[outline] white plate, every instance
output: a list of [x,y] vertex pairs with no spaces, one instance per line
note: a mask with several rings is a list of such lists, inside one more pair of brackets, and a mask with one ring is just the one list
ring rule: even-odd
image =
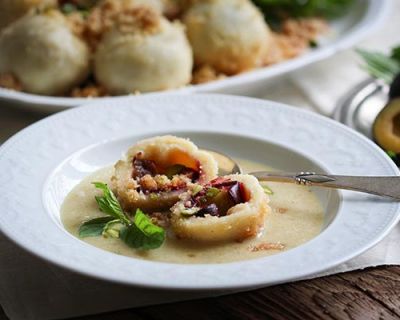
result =
[[[385,18],[391,6],[390,5],[391,0],[356,0],[354,7],[345,16],[332,22],[331,25],[334,32],[331,37],[322,40],[319,47],[294,59],[288,61],[241,74],[205,84],[190,86],[174,91],[181,93],[202,93],[207,92],[232,94],[251,95],[261,91],[271,79],[284,74],[329,57],[339,51],[350,47],[359,41],[379,26]],[[44,96],[22,93],[0,88],[0,100],[9,105],[23,107],[35,110],[40,110],[52,112],[58,111],[65,108],[78,106],[88,102],[88,99],[76,98],[67,98]],[[91,99],[94,100],[103,100],[107,98]]]
[[72,236],[64,230],[60,221],[59,208],[65,196],[80,179],[102,166],[116,162],[128,145],[145,136],[168,133],[191,137],[200,146],[219,149],[234,156],[249,156],[284,170],[324,170],[338,174],[371,175],[399,175],[399,171],[389,158],[369,140],[340,124],[322,116],[269,101],[218,95],[169,95],[165,96],[145,96],[132,99],[116,99],[111,103],[102,102],[56,114],[33,125],[14,136],[0,148],[0,189],[1,201],[0,230],[19,245],[38,256],[59,265],[86,275],[126,284],[165,288],[210,289],[246,288],[273,284],[309,276],[344,262],[372,247],[385,236],[400,218],[400,204],[364,194],[349,192],[342,193],[322,191],[318,193],[327,208],[325,228],[319,236],[294,249],[264,258],[224,264],[185,265],[146,261],[117,255],[94,247]]

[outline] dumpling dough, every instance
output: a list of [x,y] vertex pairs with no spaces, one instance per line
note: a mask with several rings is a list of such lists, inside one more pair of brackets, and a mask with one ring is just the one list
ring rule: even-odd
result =
[[0,30],[6,26],[21,17],[33,8],[40,8],[57,7],[57,0],[0,0]]
[[[207,242],[234,241],[241,241],[249,237],[255,236],[264,227],[265,217],[270,210],[268,204],[269,200],[262,187],[254,176],[238,174],[221,177],[221,178],[240,182],[245,190],[247,199],[243,203],[239,203],[230,207],[224,216],[215,216],[208,214],[201,216],[197,216],[194,214],[190,216],[182,214],[183,206],[188,202],[187,193],[180,196],[182,200],[175,205],[172,209],[171,223],[172,229],[178,238]],[[189,194],[194,191],[189,191]]]
[[140,141],[128,150],[125,159],[118,161],[115,166],[115,173],[112,179],[113,187],[121,203],[126,210],[134,210],[139,208],[149,213],[155,210],[167,210],[179,200],[179,195],[187,189],[187,185],[194,182],[205,183],[212,179],[217,175],[218,169],[217,163],[211,155],[204,151],[200,151],[191,141],[173,136],[161,136]]
[[180,87],[190,83],[193,61],[191,48],[187,40],[182,26],[177,22],[171,23],[153,10],[155,17],[154,26],[139,27],[126,31],[121,28],[115,27],[104,35],[97,48],[95,55],[95,74],[97,81],[113,94],[127,94],[137,92],[144,92],[164,90]]
[[55,95],[65,93],[87,77],[89,70],[89,51],[86,45],[70,31],[64,17],[55,10],[40,14],[26,15],[3,30],[0,36],[0,73],[12,73],[22,85],[24,91],[37,94],[48,95]]
[[195,63],[198,65],[209,65],[219,72],[229,75],[236,74],[245,70],[254,68],[261,65],[263,58],[271,40],[271,33],[260,12],[249,0],[205,0],[203,1],[198,1],[188,10],[183,19],[187,32],[188,37],[193,49]]

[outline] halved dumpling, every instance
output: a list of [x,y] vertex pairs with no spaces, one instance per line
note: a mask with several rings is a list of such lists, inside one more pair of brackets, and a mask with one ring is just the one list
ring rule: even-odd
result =
[[181,200],[172,207],[171,225],[172,229],[178,238],[189,239],[208,242],[223,241],[241,241],[246,238],[254,236],[263,228],[266,214],[270,210],[268,204],[269,200],[263,189],[255,177],[248,175],[228,175],[230,176],[220,177],[203,186],[199,185],[192,185],[189,191],[180,196]]
[[115,166],[115,174],[112,180],[116,193],[124,209],[130,211],[139,208],[148,212],[167,210],[175,204],[179,199],[179,195],[186,191],[189,185],[196,183],[206,183],[216,176],[218,169],[217,163],[211,155],[206,152],[200,150],[189,140],[172,136],[161,136],[140,141],[135,145],[129,149],[124,160],[118,161]]

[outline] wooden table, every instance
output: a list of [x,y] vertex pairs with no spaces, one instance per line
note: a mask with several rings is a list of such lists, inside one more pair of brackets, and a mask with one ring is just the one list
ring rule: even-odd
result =
[[[124,310],[104,314],[75,318],[81,320],[104,320],[165,319],[256,319],[302,319],[358,319],[362,320],[377,319],[400,319],[400,266],[382,266],[359,271],[355,271],[321,278],[274,286],[247,292],[212,298]],[[0,320],[8,319],[0,309]]]
[[[356,271],[305,281],[274,286],[243,293],[234,294],[216,298],[212,298],[118,311],[105,314],[75,318],[83,320],[164,319],[270,319],[343,319],[400,319],[400,266],[383,266],[360,271]],[[4,140],[13,133],[31,123],[38,120],[43,116],[15,110],[3,110],[0,119],[0,141]],[[0,320],[8,319],[0,308]]]

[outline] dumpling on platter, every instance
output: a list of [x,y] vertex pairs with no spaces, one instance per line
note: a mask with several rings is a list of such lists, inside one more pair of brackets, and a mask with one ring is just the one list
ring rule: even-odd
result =
[[126,94],[138,92],[146,92],[171,89],[182,87],[190,82],[193,63],[192,51],[187,39],[182,25],[177,22],[170,22],[150,6],[146,5],[134,6],[124,10],[122,14],[125,18],[120,20],[116,14],[113,27],[103,34],[97,46],[94,58],[94,73],[97,81],[112,94]]
[[217,71],[229,75],[236,74],[240,72],[260,66],[271,42],[271,33],[261,13],[250,0],[205,0],[203,1],[195,1],[183,17],[183,21],[186,27],[187,35],[192,46],[196,65],[207,65],[213,68]]
[[0,33],[0,74],[12,74],[21,84],[23,90],[32,93],[46,95],[56,95],[65,93],[73,87],[79,84],[89,75],[89,51],[87,45],[71,32],[64,16],[57,11],[51,10],[43,13],[37,13],[29,14],[11,24]]
[[217,174],[218,169],[217,164],[213,157],[205,151],[201,151],[189,140],[172,136],[161,136],[140,141],[128,150],[125,159],[118,161],[115,166],[115,173],[112,179],[112,183],[118,198],[125,210],[129,211],[133,211],[139,208],[146,212],[150,212],[160,210],[167,210],[179,200],[179,195],[186,191],[189,185],[196,183],[205,183],[214,178]]
[[37,8],[41,8],[57,7],[57,0],[0,0],[0,30],[24,15],[32,9]]
[[255,177],[248,175],[238,174],[219,177],[204,185],[192,185],[187,192],[180,195],[180,201],[175,204],[172,208],[171,225],[172,229],[178,238],[207,242],[226,241],[241,241],[249,237],[253,237],[263,228],[266,215],[270,209],[268,205],[268,198],[263,189]]

